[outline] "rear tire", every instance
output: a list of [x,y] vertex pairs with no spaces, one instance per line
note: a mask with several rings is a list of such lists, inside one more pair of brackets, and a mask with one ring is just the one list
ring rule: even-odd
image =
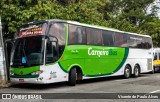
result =
[[136,77],[140,76],[140,69],[138,65],[135,65],[134,70],[134,77]]
[[126,65],[125,67],[124,74],[124,78],[128,79],[129,77],[130,79],[131,73],[131,69],[129,65]]
[[71,70],[69,74],[69,85],[71,86],[75,86],[76,85],[76,81],[77,77],[76,68],[75,68],[71,69]]

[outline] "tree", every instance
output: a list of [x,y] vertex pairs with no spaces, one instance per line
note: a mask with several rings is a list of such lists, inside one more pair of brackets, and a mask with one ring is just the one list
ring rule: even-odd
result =
[[17,28],[21,25],[29,22],[48,19],[59,19],[72,20],[77,21],[83,23],[98,25],[107,27],[114,28],[125,31],[138,33],[143,34],[148,34],[152,36],[155,44],[157,47],[159,43],[159,24],[155,22],[160,22],[160,19],[156,16],[158,8],[157,6],[152,6],[151,11],[149,14],[147,10],[151,7],[149,6],[156,0],[138,0],[140,1],[134,0],[1,0],[0,5],[0,13],[2,17],[2,19],[3,33],[5,38],[13,38],[14,33],[15,33]]
[[153,19],[153,20],[145,24],[144,27],[146,28],[146,32],[148,32],[148,34],[152,36],[154,45],[154,47],[160,47],[160,19],[156,18]]
[[[0,12],[2,16],[3,32],[3,33],[6,38],[11,37],[9,38],[13,38],[13,36],[16,31],[17,27],[25,23],[27,23],[33,21],[43,20],[48,19],[52,19],[56,18],[61,19],[74,20],[91,24],[94,24],[107,25],[107,21],[103,21],[103,15],[100,11],[102,7],[103,10],[103,8],[107,2],[107,0],[83,0],[46,0],[48,1],[44,0],[1,0],[2,2],[0,3],[1,9],[0,7]],[[66,3],[66,5],[63,4]],[[100,23],[103,22],[102,24]]]

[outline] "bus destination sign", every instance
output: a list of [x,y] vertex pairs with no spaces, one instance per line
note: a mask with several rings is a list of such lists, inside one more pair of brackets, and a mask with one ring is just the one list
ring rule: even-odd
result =
[[34,36],[42,35],[42,28],[30,28],[32,29],[28,29],[22,30],[20,31],[18,37],[19,38],[27,37]]

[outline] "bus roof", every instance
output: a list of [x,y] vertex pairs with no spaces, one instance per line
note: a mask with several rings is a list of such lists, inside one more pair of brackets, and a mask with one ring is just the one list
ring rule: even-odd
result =
[[[119,30],[112,28],[105,27],[96,25],[91,25],[82,23],[75,21],[66,20],[56,19],[50,19],[48,20],[37,21],[40,22],[47,22],[45,21],[52,22],[50,21],[61,22],[68,23],[78,25],[90,27],[104,30],[108,30],[122,33],[127,33],[132,35],[136,35],[146,37],[150,37],[151,39],[151,36],[147,35],[140,34],[129,32]],[[38,23],[36,22],[29,22],[32,23]]]
[[126,33],[130,34],[135,35],[146,37],[148,37],[152,38],[148,35],[144,35],[130,32],[123,31],[111,28],[101,26],[93,25],[85,24],[73,21],[67,21],[67,23],[69,23],[83,26],[91,27],[104,30],[108,30],[122,33]]

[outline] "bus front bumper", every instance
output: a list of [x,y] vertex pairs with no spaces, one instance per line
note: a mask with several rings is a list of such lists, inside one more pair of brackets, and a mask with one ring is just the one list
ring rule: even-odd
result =
[[15,84],[19,83],[19,84],[23,83],[21,84],[25,83],[38,84],[45,84],[46,82],[42,80],[44,79],[34,78],[10,78],[11,83]]

